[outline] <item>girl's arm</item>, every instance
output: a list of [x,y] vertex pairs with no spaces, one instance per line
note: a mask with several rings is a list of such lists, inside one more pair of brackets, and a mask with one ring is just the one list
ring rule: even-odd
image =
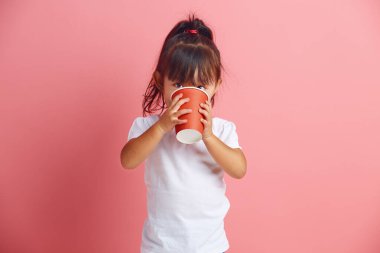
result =
[[227,145],[221,140],[213,134],[212,129],[212,118],[211,114],[212,106],[210,102],[206,100],[206,103],[201,103],[200,106],[199,112],[205,116],[204,120],[202,117],[201,121],[204,125],[204,130],[202,138],[204,143],[208,150],[210,154],[213,158],[231,177],[239,179],[243,177],[246,173],[247,162],[243,152],[240,148],[232,148]]
[[184,95],[181,93],[174,98],[168,108],[158,121],[142,134],[136,138],[131,139],[123,148],[121,152],[121,162],[123,167],[127,169],[134,169],[146,159],[156,147],[162,138],[165,134],[173,129],[175,125],[180,124],[186,123],[188,121],[186,119],[182,120],[179,119],[180,116],[191,112],[191,109],[179,109],[183,104],[188,102],[189,98],[180,99]]
[[158,124],[160,122],[156,122],[156,123],[143,133],[139,137],[131,139],[128,143],[126,143],[121,152],[121,163],[124,168],[129,169],[134,169],[144,161],[150,154],[161,140],[164,134],[165,134]]
[[232,148],[227,145],[216,136],[212,134],[208,137],[203,139],[204,143],[213,158],[231,177],[239,179],[243,177],[246,173],[246,166],[247,168],[246,159],[244,154],[240,148]]

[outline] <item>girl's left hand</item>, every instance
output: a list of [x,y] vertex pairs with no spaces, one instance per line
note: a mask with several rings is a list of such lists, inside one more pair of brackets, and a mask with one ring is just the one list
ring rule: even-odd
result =
[[204,126],[204,129],[202,138],[203,140],[211,136],[212,136],[212,115],[211,111],[212,107],[210,102],[208,101],[205,102],[207,103],[202,103],[200,104],[201,108],[200,107],[199,111],[204,117],[204,118],[200,119]]

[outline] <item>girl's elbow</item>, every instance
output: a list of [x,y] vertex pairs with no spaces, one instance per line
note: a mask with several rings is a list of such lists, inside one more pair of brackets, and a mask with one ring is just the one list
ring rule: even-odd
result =
[[127,169],[132,169],[132,165],[131,167],[127,162],[122,159],[121,158],[121,162],[122,168]]
[[236,178],[241,179],[245,176],[245,175],[247,171],[247,162],[245,157],[243,153],[241,151],[241,157],[239,169],[238,177]]
[[122,167],[127,170],[131,170],[136,168],[136,166],[133,166],[126,163],[122,163]]
[[246,172],[246,168],[244,168],[240,170],[239,173],[238,172],[235,176],[236,179],[241,179],[245,176]]
[[237,179],[241,179],[245,176],[247,171],[247,166],[245,158],[244,160],[238,171],[239,171],[236,176]]
[[140,164],[135,161],[133,161],[129,159],[125,159],[123,160],[122,158],[121,163],[123,168],[129,170],[131,170],[137,168],[139,165]]
[[121,164],[124,169],[128,169],[129,170],[134,169],[138,166],[135,164],[130,162],[132,161],[126,157],[125,154],[123,156],[123,152],[120,157]]
[[238,168],[234,171],[237,171],[236,176],[237,179],[241,179],[245,176],[247,169],[247,161],[244,154],[241,149],[238,149],[239,155],[240,156],[238,160],[239,160],[238,164],[239,164]]

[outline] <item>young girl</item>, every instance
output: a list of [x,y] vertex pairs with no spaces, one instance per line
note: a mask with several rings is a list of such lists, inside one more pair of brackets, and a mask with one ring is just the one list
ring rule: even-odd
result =
[[[141,253],[222,253],[228,249],[229,245],[224,228],[224,218],[230,206],[229,201],[225,195],[226,186],[223,177],[225,172],[233,178],[242,178],[246,172],[246,160],[239,144],[234,122],[211,116],[214,97],[221,84],[221,68],[220,53],[213,41],[212,31],[200,19],[189,16],[188,20],[177,23],[165,39],[156,69],[148,86],[143,101],[143,117],[137,117],[132,124],[128,137],[128,141],[121,151],[121,162],[124,168],[131,169],[135,168],[145,160],[145,182],[147,189],[147,207],[148,215],[144,223],[141,248]],[[179,109],[182,104],[189,102],[179,94],[171,100],[170,95],[174,90],[187,86],[195,86],[206,91],[212,100],[199,105],[199,112],[205,117],[201,121],[204,126],[202,140],[194,144],[183,144],[176,139],[174,126],[187,121],[179,119],[182,114],[191,113],[190,109]],[[159,109],[161,114],[151,114]],[[145,117],[145,112],[152,115]]]

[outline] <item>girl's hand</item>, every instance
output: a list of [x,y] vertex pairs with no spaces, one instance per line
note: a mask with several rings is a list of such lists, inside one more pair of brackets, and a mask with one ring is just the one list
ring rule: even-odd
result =
[[185,109],[179,110],[180,106],[182,105],[190,100],[189,98],[179,99],[184,95],[181,93],[174,97],[174,98],[171,103],[167,109],[157,122],[158,126],[162,129],[164,133],[166,133],[172,130],[175,125],[180,124],[186,123],[187,121],[186,119],[182,120],[179,119],[180,116],[184,114],[190,113],[193,110],[189,109]]
[[201,103],[200,106],[203,107],[199,109],[199,112],[204,115],[205,119],[202,118],[201,121],[203,123],[204,127],[204,129],[202,137],[203,140],[211,136],[212,136],[212,116],[211,111],[212,107],[210,102],[208,101],[205,102],[207,103]]

